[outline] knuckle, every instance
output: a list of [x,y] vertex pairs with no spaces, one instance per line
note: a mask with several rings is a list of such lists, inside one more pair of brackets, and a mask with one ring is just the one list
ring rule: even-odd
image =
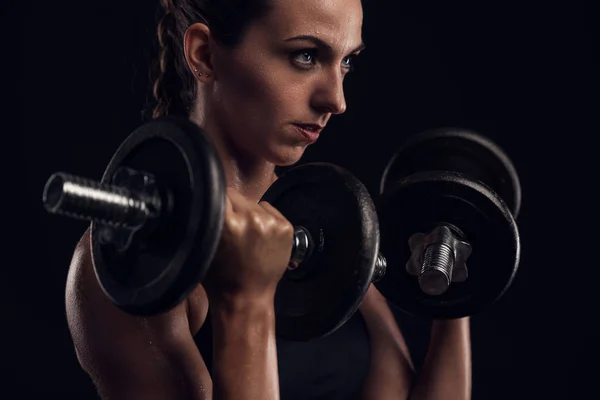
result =
[[285,235],[292,235],[294,231],[294,228],[292,224],[286,219],[284,219],[280,221],[279,226],[280,232]]
[[237,215],[233,214],[228,216],[224,219],[223,230],[230,233],[235,234],[241,234],[245,229],[246,224],[244,220]]
[[265,231],[266,226],[265,222],[265,217],[260,213],[255,210],[251,210],[246,214],[246,218],[248,225],[252,230],[260,233]]

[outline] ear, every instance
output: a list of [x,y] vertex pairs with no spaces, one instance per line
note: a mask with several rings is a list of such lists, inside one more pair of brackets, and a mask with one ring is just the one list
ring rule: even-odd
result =
[[200,81],[208,81],[214,72],[212,60],[212,54],[210,44],[211,33],[210,29],[206,24],[200,23],[195,23],[188,28],[184,36],[184,52],[188,66],[193,75]]

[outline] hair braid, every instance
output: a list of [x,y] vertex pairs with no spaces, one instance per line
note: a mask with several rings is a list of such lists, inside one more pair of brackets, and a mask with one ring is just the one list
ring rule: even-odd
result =
[[174,114],[185,116],[189,116],[197,92],[196,79],[189,69],[185,57],[183,39],[187,28],[196,22],[205,23],[210,27],[216,39],[224,45],[229,46],[237,45],[249,24],[256,19],[266,14],[270,8],[273,0],[160,0],[160,4],[164,12],[158,23],[157,32],[159,51],[158,63],[154,64],[153,72],[155,77],[152,91],[155,103],[152,113],[153,118]]
[[189,111],[189,99],[191,95],[188,88],[183,85],[182,77],[190,73],[183,67],[181,57],[180,58],[182,45],[179,41],[177,33],[177,7],[172,0],[160,0],[165,12],[158,24],[157,33],[160,51],[158,66],[158,75],[156,78],[153,89],[154,97],[157,103],[153,111],[153,118],[158,118],[170,114],[188,115]]

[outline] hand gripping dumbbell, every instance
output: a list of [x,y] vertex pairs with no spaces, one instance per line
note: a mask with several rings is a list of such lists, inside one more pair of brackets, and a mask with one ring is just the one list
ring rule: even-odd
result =
[[517,271],[520,257],[520,239],[516,222],[521,202],[521,189],[519,179],[512,161],[495,143],[478,133],[462,129],[437,129],[420,133],[409,138],[395,154],[386,167],[380,183],[380,197],[377,204],[381,239],[381,252],[386,255],[388,267],[385,277],[375,284],[390,302],[409,314],[437,319],[456,318],[473,315],[489,307],[499,299],[510,286]]
[[[212,262],[221,236],[225,201],[225,183],[224,172],[216,151],[198,126],[185,118],[165,117],[142,125],[127,137],[111,159],[100,182],[62,173],[53,174],[44,187],[43,201],[48,212],[91,221],[91,248],[95,274],[103,291],[116,306],[133,315],[149,315],[164,312],[181,302],[204,277]],[[290,169],[269,188],[262,199],[273,205],[294,225],[295,232],[289,266],[277,288],[275,302],[277,336],[292,340],[307,340],[324,336],[336,330],[357,310],[370,284],[385,274],[385,260],[379,253],[379,230],[375,206],[364,185],[343,168],[328,163],[310,163]]]

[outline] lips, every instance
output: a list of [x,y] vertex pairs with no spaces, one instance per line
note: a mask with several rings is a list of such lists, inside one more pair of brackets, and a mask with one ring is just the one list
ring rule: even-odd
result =
[[320,133],[324,127],[320,125],[316,124],[293,123],[293,124],[296,129],[305,139],[311,143],[316,142],[318,138]]
[[311,130],[312,131],[316,131],[320,132],[324,127],[320,125],[316,124],[307,124],[298,123],[294,124],[302,128],[303,129]]

